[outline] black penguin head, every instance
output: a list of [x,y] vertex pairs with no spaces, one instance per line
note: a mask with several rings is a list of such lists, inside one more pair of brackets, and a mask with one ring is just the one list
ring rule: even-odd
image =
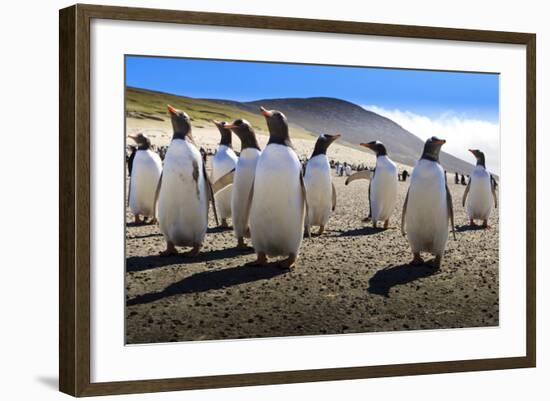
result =
[[476,165],[479,165],[484,167],[485,169],[485,156],[483,152],[478,149],[469,149],[470,152],[475,156],[477,161]]
[[377,140],[366,143],[362,143],[359,145],[367,148],[375,152],[377,156],[383,156],[387,155],[387,151],[385,145],[381,142]]
[[322,134],[317,138],[313,152],[311,157],[313,157],[320,154],[326,154],[328,147],[342,135],[338,134],[332,135],[326,134]]
[[241,142],[241,151],[247,148],[255,148],[260,150],[255,134],[254,130],[250,123],[246,120],[242,119],[237,119],[231,124],[224,124],[224,128],[232,130],[239,138]]
[[135,141],[137,145],[137,149],[140,150],[146,150],[150,148],[151,146],[151,142],[149,138],[144,134],[143,133],[139,133],[136,135],[129,135],[129,137]]
[[260,106],[260,110],[266,119],[269,131],[270,136],[268,144],[274,143],[288,146],[293,148],[291,141],[290,142],[288,123],[285,115],[281,112],[277,110],[267,110]]
[[189,115],[183,111],[177,109],[170,105],[168,105],[167,107],[171,119],[173,130],[173,139],[185,139],[191,135],[191,121]]
[[423,153],[420,159],[425,159],[433,161],[439,162],[439,156],[442,145],[446,143],[445,139],[441,139],[434,136],[426,140],[424,147]]
[[219,131],[221,136],[220,143],[218,144],[227,146],[232,148],[232,135],[231,130],[226,127],[226,123],[225,121],[219,122],[215,120],[211,121],[215,124]]

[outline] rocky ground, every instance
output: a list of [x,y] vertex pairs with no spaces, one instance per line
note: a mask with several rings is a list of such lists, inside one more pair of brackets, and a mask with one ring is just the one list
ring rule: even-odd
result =
[[[401,236],[399,226],[402,206],[408,183],[399,182],[399,200],[389,230],[375,229],[361,221],[368,211],[367,181],[357,181],[345,187],[343,177],[334,177],[339,205],[330,220],[325,235],[304,239],[298,264],[294,271],[284,272],[272,265],[261,267],[249,267],[244,264],[255,258],[253,253],[240,253],[234,248],[236,244],[232,231],[216,229],[212,220],[201,254],[194,258],[156,256],[164,247],[164,240],[156,225],[127,226],[126,321],[126,341],[130,344],[180,341],[333,334],[343,333],[495,326],[499,324],[498,233],[498,212],[493,209],[490,229],[470,228],[461,202],[464,186],[449,181],[455,207],[456,241],[450,237],[441,270],[437,271],[427,265],[413,266],[407,264],[412,258],[406,238]],[[127,221],[134,221],[128,211]]]

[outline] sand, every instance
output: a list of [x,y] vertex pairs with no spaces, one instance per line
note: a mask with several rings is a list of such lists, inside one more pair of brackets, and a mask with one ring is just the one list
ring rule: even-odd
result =
[[[249,267],[244,264],[255,259],[254,253],[240,253],[234,249],[236,242],[232,232],[215,229],[212,217],[201,254],[194,258],[156,256],[166,246],[157,226],[127,226],[126,318],[126,341],[131,344],[182,341],[333,334],[408,330],[495,326],[499,325],[498,232],[498,210],[493,210],[490,220],[491,229],[470,228],[461,202],[464,186],[449,181],[455,207],[455,223],[458,229],[456,242],[450,237],[441,270],[437,271],[427,265],[413,266],[407,264],[412,258],[406,238],[401,236],[399,226],[403,201],[409,182],[399,182],[399,199],[389,230],[375,229],[360,220],[368,214],[367,181],[357,181],[348,186],[344,185],[345,177],[333,177],[339,198],[337,209],[331,217],[324,236],[304,239],[296,268],[288,273],[273,266]],[[337,145],[331,148],[331,156],[352,162],[374,164],[374,155]],[[205,129],[194,132],[198,143],[214,147],[217,140],[216,131]],[[310,153],[312,141],[295,141],[299,152]],[[134,221],[128,210],[127,221]],[[267,137],[261,136],[262,146]]]

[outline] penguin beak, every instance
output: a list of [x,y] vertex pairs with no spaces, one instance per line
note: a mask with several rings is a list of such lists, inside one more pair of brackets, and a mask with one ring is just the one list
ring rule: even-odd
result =
[[224,124],[223,127],[227,129],[233,129],[237,127],[236,125],[232,124]]
[[[217,126],[222,126],[222,123],[214,119],[212,119],[211,122],[215,124]],[[224,124],[223,126],[225,126]]]
[[360,146],[365,147],[369,149],[372,149],[371,145],[368,143],[360,143]]
[[468,151],[472,153],[474,156],[475,154],[475,150],[471,149],[468,149]]
[[446,140],[442,139],[435,141],[434,143],[438,145],[442,145],[446,143]]
[[167,105],[168,112],[172,114],[177,114],[178,112],[178,110],[172,106],[171,105]]
[[332,135],[332,141],[334,141],[340,138],[341,136],[341,134],[334,134],[336,135]]
[[261,113],[267,118],[272,117],[273,113],[271,111],[267,110],[263,107],[261,105],[260,109]]
[[128,137],[135,141],[137,141],[137,136],[133,135],[128,135]]

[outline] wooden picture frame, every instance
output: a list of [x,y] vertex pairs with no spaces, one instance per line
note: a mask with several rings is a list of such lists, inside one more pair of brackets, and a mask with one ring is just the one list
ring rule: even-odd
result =
[[[75,396],[86,396],[212,388],[367,378],[534,367],[536,362],[536,276],[536,149],[535,60],[536,38],[534,34],[337,21],[242,15],[84,5],[76,5],[60,10],[59,18],[60,36],[59,104],[60,138],[59,214],[60,230],[59,354],[60,359],[59,386],[62,392]],[[91,345],[90,322],[90,174],[90,21],[95,18],[103,19],[250,28],[351,34],[526,45],[527,109],[526,130],[527,134],[526,255],[526,355],[522,357],[501,358],[325,369],[163,379],[92,383],[90,379]]]

